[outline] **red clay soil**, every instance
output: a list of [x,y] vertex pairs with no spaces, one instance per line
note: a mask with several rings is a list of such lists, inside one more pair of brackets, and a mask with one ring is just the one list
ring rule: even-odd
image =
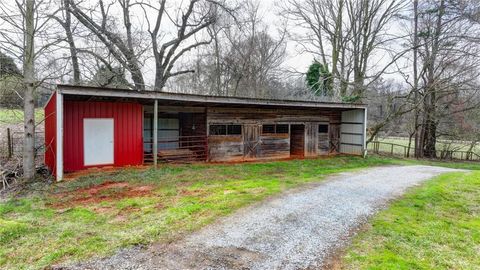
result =
[[93,174],[100,173],[113,173],[121,171],[126,169],[141,170],[145,170],[151,167],[152,166],[146,165],[140,165],[138,166],[132,166],[118,167],[110,166],[98,167],[94,167],[79,171],[66,173],[63,178],[63,180],[70,181],[75,180],[80,177],[85,176],[89,176]]
[[54,196],[60,200],[50,205],[56,208],[65,208],[80,205],[85,205],[108,201],[118,200],[123,198],[142,197],[151,195],[152,191],[154,187],[149,185],[136,186],[132,186],[128,183],[124,182],[118,182],[108,181],[101,184],[90,187],[57,194]]

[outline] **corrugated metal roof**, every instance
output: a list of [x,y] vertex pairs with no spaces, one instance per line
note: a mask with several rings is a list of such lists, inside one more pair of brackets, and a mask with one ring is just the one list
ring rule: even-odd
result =
[[343,108],[345,109],[366,108],[366,104],[358,104],[335,102],[307,101],[267,99],[240,97],[215,96],[209,95],[184,94],[178,93],[161,92],[151,91],[138,91],[126,89],[104,88],[85,86],[79,86],[58,84],[57,88],[59,92],[65,95],[80,96],[105,97],[128,98],[154,100],[154,99],[168,101],[188,102],[208,105],[208,104],[231,105],[253,105],[273,107],[293,107],[316,108]]

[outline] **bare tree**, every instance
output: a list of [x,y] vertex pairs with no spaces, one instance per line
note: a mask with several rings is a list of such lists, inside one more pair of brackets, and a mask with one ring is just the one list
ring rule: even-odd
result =
[[[146,46],[139,46],[140,41],[147,35],[151,38],[149,43],[155,63],[155,77],[154,90],[161,91],[169,78],[180,75],[195,72],[191,70],[174,70],[175,63],[185,54],[193,49],[211,43],[210,38],[201,38],[201,33],[209,26],[215,22],[217,9],[226,7],[222,2],[207,0],[190,0],[187,5],[180,7],[175,11],[176,15],[172,16],[168,9],[166,0],[153,4],[149,1],[140,1],[120,0],[105,4],[103,0],[98,1],[98,12],[92,7],[81,6],[77,1],[66,0],[70,2],[68,6],[71,13],[105,45],[109,52],[119,64],[129,71],[136,89],[145,90],[145,82],[142,70],[142,57],[147,51]],[[147,29],[143,29],[139,24],[131,23],[135,19],[134,12],[142,12],[146,21]],[[115,8],[119,9],[122,19],[121,28],[115,19]],[[154,18],[149,15],[156,12]],[[167,30],[172,27],[174,31]]]
[[24,82],[26,87],[24,95],[24,128],[25,126],[24,139],[23,163],[24,177],[27,180],[33,180],[35,176],[35,111],[34,98],[35,82],[34,59],[34,33],[35,29],[34,22],[34,0],[27,0],[25,11],[25,28],[23,74]]
[[392,0],[342,0],[328,1],[306,0],[288,0],[284,8],[283,15],[293,22],[294,27],[300,27],[305,31],[291,35],[303,49],[303,51],[317,55],[323,65],[331,67],[335,85],[339,96],[348,96],[347,89],[351,88],[350,94],[361,97],[368,85],[380,77],[390,65],[394,63],[397,58],[392,56],[392,60],[378,68],[370,61],[374,52],[381,53],[381,49],[386,49],[388,44],[399,38],[387,32],[387,27],[392,20],[405,6],[402,1]]
[[197,60],[190,65],[192,70],[197,69],[197,73],[191,77],[193,84],[203,92],[213,94],[238,96],[265,97],[279,96],[275,92],[273,85],[278,79],[278,74],[286,53],[285,41],[286,35],[285,29],[281,26],[276,29],[279,33],[275,33],[265,23],[261,15],[259,1],[245,1],[235,17],[220,15],[216,23],[208,28],[213,41],[209,46],[205,46],[202,50],[198,50]]
[[61,10],[63,16],[58,16],[52,15],[51,17],[57,21],[57,23],[63,27],[65,31],[65,40],[68,44],[72,68],[73,78],[73,84],[80,84],[81,80],[81,74],[78,54],[79,54],[75,40],[73,31],[73,27],[72,22],[71,13],[69,8],[70,2],[69,0],[62,0],[62,5]]
[[419,156],[436,157],[436,149],[437,137],[443,133],[439,128],[448,116],[458,114],[475,108],[479,105],[474,97],[478,94],[478,79],[479,74],[478,67],[480,59],[478,56],[480,51],[478,44],[472,43],[469,38],[472,34],[479,33],[478,27],[468,22],[465,12],[473,6],[458,6],[453,3],[442,0],[433,2],[427,1],[421,6],[420,29],[418,34],[422,42],[419,51],[422,72],[421,74],[422,86],[420,94],[422,100],[419,142]]
[[35,95],[36,91],[43,83],[60,78],[65,66],[58,45],[62,42],[53,20],[51,20],[51,16],[56,16],[60,9],[53,1],[47,0],[30,0],[26,1],[17,0],[9,2],[0,2],[0,47],[4,52],[15,60],[22,64],[21,77],[23,81],[23,90],[20,94],[23,100],[24,122],[23,167],[23,175],[26,180],[30,181],[34,179],[35,175],[35,130],[36,126],[35,119]]

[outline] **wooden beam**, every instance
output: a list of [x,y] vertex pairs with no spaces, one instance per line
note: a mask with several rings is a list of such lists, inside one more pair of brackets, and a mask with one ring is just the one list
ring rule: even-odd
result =
[[153,125],[153,156],[154,166],[157,167],[158,151],[158,100],[155,100],[154,102],[154,106]]

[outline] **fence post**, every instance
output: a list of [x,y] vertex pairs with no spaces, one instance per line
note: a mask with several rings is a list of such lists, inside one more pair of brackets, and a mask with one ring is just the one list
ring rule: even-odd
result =
[[394,146],[395,145],[391,144],[391,155],[393,155],[393,150]]
[[10,128],[7,128],[7,136],[8,152],[8,158],[10,159],[13,155],[12,143],[11,138],[11,133]]

